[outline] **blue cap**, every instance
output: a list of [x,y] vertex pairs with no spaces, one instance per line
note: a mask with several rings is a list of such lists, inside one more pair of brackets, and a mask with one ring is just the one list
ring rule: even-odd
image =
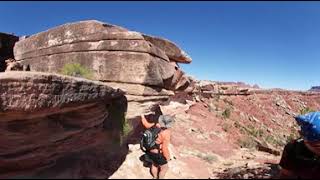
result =
[[301,134],[305,140],[310,141],[319,141],[320,139],[320,112],[312,112],[304,115],[300,115],[296,117],[295,118],[298,124],[301,128]]

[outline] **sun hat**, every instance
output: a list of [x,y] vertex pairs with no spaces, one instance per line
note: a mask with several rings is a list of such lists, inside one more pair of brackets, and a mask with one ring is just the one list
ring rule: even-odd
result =
[[304,115],[300,115],[295,117],[295,119],[300,127],[301,127],[301,135],[303,136],[304,140],[311,142],[319,141],[320,139],[320,112],[312,112]]
[[172,127],[175,121],[173,117],[168,115],[160,115],[158,120],[161,127],[170,128]]

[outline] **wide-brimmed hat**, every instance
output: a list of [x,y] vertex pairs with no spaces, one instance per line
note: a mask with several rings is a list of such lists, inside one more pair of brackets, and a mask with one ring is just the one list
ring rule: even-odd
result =
[[311,112],[313,113],[308,113],[304,115],[300,115],[295,117],[295,119],[300,127],[301,127],[301,134],[305,140],[312,142],[319,141],[320,139],[320,112]]
[[165,115],[160,115],[158,120],[161,127],[170,128],[172,127],[175,121],[173,116]]

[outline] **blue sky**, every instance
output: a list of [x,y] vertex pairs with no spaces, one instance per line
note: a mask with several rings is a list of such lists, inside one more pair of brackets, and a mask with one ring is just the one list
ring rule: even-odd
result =
[[14,33],[18,35],[30,35],[64,23],[82,20],[94,19],[122,26],[129,29],[167,38],[173,41],[190,54],[193,59],[192,64],[182,65],[183,70],[199,79],[203,79],[219,81],[240,81],[252,84],[256,84],[264,88],[280,88],[296,90],[306,90],[315,85],[320,85],[318,70],[320,66],[320,2],[167,2],[86,2],[0,2],[0,32]]

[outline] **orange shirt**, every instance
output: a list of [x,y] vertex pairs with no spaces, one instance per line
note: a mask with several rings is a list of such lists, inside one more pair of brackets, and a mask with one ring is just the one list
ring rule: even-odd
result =
[[[156,138],[156,143],[160,145],[160,153],[163,153],[163,156],[167,159],[165,160],[170,160],[170,154],[169,150],[170,138],[171,134],[170,130],[166,129],[161,131],[160,132],[157,139]],[[141,116],[141,120],[144,127],[148,129],[155,125],[155,123],[149,123],[144,116]],[[156,153],[158,153],[158,150],[156,149],[152,150],[151,151],[151,152]],[[160,124],[157,123],[156,126],[160,128],[161,127]]]

